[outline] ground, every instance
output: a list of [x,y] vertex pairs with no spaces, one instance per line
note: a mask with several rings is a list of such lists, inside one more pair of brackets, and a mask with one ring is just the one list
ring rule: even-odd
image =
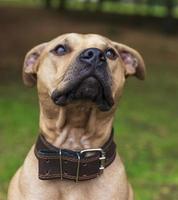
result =
[[130,78],[127,84],[116,116],[115,125],[115,136],[118,146],[118,150],[124,161],[129,179],[133,186],[136,196],[136,200],[177,200],[178,196],[178,161],[177,157],[178,153],[177,145],[178,137],[178,121],[177,105],[178,95],[177,91],[178,85],[178,58],[177,54],[178,50],[178,36],[168,36],[147,28],[135,27],[131,27],[118,23],[113,24],[90,20],[72,18],[66,15],[33,8],[12,8],[0,7],[0,25],[1,29],[0,36],[0,53],[1,57],[0,62],[0,200],[5,200],[7,191],[8,183],[13,174],[22,163],[30,147],[35,140],[38,132],[38,105],[37,94],[35,88],[31,89],[24,87],[21,78],[21,70],[24,56],[27,51],[35,45],[53,38],[65,32],[96,33],[102,34],[115,40],[129,45],[138,50],[144,57],[147,68],[147,77],[145,81],[140,81],[135,78]]

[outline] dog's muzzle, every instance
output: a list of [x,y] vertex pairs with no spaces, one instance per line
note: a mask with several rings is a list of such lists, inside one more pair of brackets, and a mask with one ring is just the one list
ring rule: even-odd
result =
[[111,87],[111,79],[107,67],[107,62],[104,53],[100,50],[96,48],[89,48],[82,52],[79,56],[74,66],[70,68],[64,79],[65,82],[67,82],[66,87],[61,91],[57,89],[53,92],[51,97],[55,104],[61,106],[65,106],[73,101],[80,100],[89,100],[96,103],[97,107],[102,111],[106,111],[110,110],[114,103],[112,96]]

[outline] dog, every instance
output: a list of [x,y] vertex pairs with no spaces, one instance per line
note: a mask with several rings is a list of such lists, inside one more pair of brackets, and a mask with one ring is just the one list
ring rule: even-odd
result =
[[[29,152],[23,164],[12,179],[8,191],[8,200],[112,200],[134,200],[134,195],[131,186],[128,181],[122,161],[115,149],[115,145],[112,139],[112,129],[114,116],[125,82],[129,76],[135,76],[142,81],[145,77],[145,67],[143,59],[137,51],[126,45],[112,41],[105,37],[95,34],[83,34],[71,33],[62,35],[48,42],[38,45],[28,52],[25,58],[23,69],[23,78],[25,85],[30,87],[37,85],[39,100],[40,111],[39,124],[40,136]],[[105,143],[110,143],[105,152],[102,148]],[[91,166],[85,170],[84,168],[87,164]],[[46,174],[42,173],[49,167],[49,169]],[[81,175],[82,171],[88,174]]]

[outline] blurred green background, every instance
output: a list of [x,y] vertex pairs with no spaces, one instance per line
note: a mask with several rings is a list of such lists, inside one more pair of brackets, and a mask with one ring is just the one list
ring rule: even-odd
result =
[[67,1],[66,5],[61,7],[57,0],[53,1],[51,7],[48,1],[26,0],[27,1],[18,0],[8,1],[0,1],[0,200],[5,200],[6,198],[8,184],[10,179],[17,169],[22,163],[30,147],[34,142],[38,132],[38,118],[39,112],[36,88],[31,89],[24,87],[21,78],[21,70],[25,54],[29,49],[38,44],[51,39],[63,33],[69,32],[90,33],[96,33],[101,34],[119,42],[124,43],[138,50],[144,57],[147,68],[147,77],[145,81],[140,81],[130,77],[126,85],[125,90],[116,115],[115,126],[115,136],[118,146],[118,150],[125,164],[129,179],[133,186],[137,200],[178,200],[178,194],[178,102],[178,39],[176,27],[177,21],[177,8],[175,3],[171,12],[161,0],[154,4],[146,4],[146,1],[120,1],[116,2],[106,1],[101,5],[94,2],[81,3],[81,1]]

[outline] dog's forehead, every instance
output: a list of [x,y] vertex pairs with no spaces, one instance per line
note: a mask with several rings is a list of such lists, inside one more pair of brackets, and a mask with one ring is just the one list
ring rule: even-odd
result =
[[85,34],[84,40],[85,42],[91,44],[95,45],[108,46],[109,42],[110,43],[109,39],[106,38],[102,36],[95,34],[87,34],[86,36]]
[[104,37],[100,35],[94,34],[83,34],[72,33],[68,34],[65,34],[60,36],[51,42],[60,43],[66,43],[72,46],[76,46],[80,45],[86,46],[99,47],[103,48],[109,46],[107,45],[111,45],[111,41],[107,38]]

